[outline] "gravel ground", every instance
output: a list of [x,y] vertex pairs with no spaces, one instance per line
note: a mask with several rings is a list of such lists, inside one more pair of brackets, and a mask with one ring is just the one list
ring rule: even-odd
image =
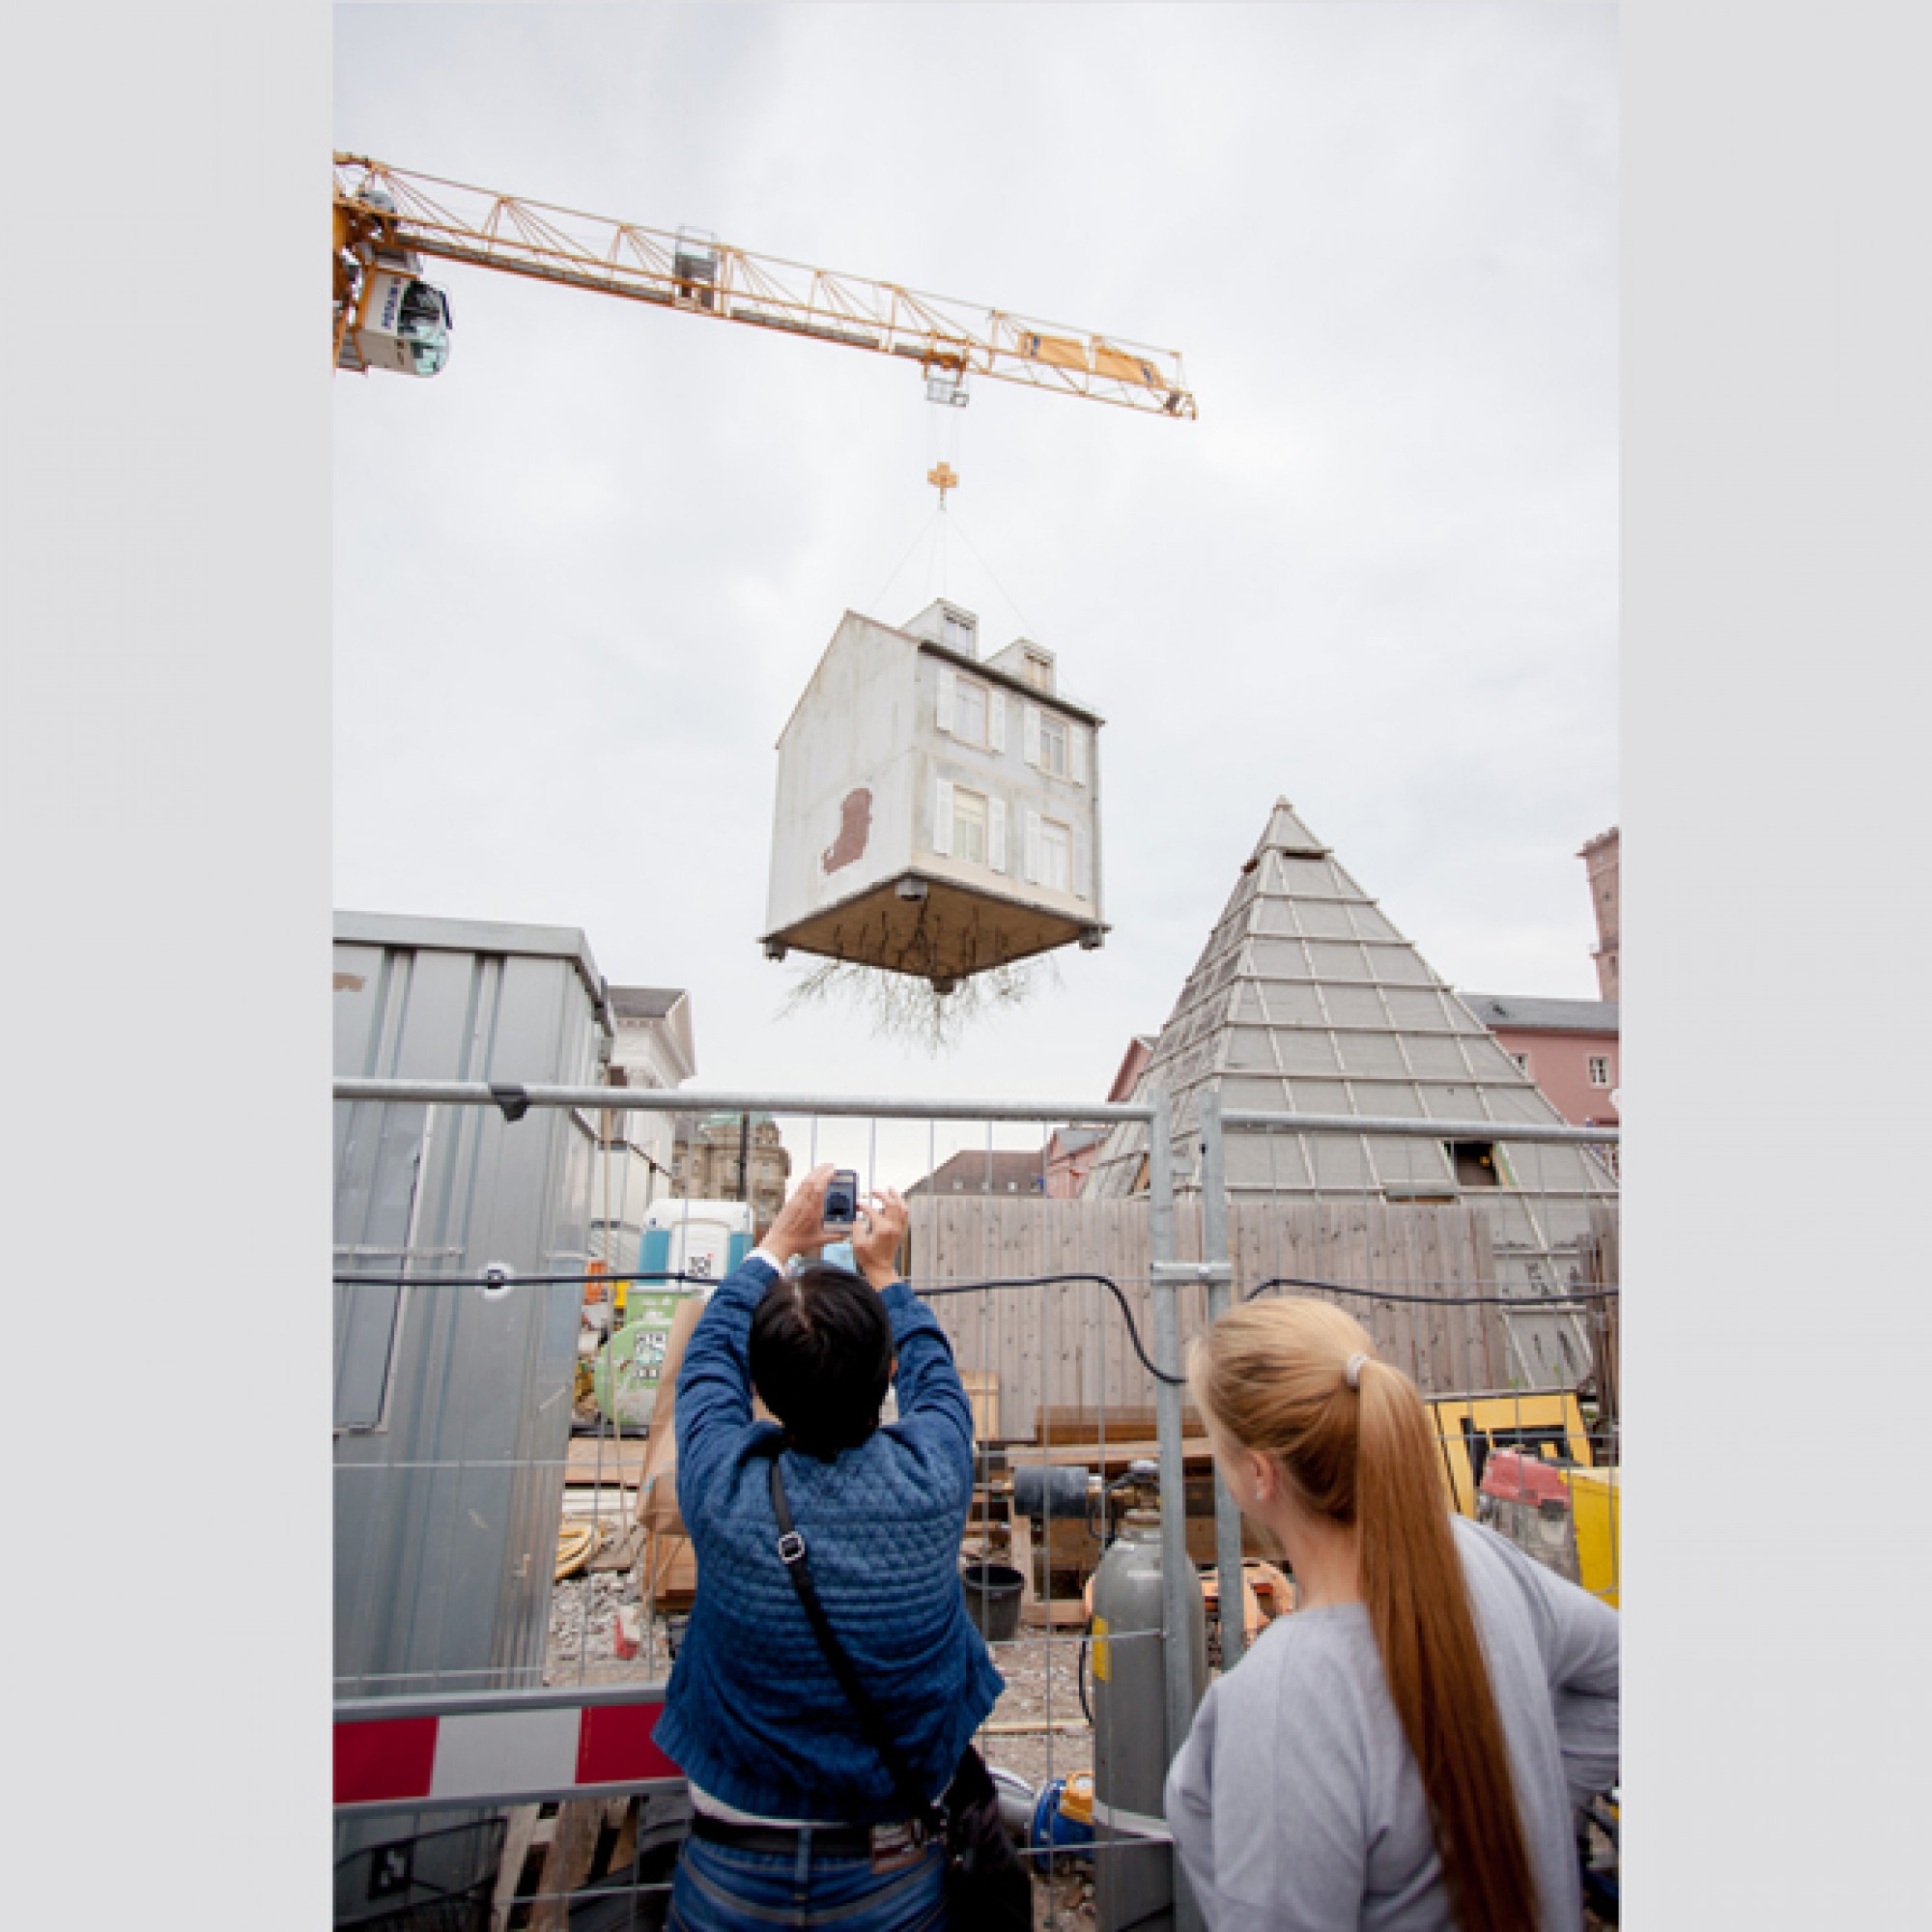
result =
[[1054,1722],[1077,1725],[1077,1729],[1027,1735],[992,1735],[980,1741],[986,1760],[1018,1775],[1037,1791],[1048,1778],[1093,1769],[1093,1738],[1081,1709],[1077,1664],[1081,1647],[1080,1634],[1055,1633],[1050,1649],[1044,1634],[1028,1632],[1018,1639],[994,1646],[994,1662],[1008,1685],[988,1719],[991,1725]]
[[661,1633],[658,1639],[656,1670],[649,1668],[649,1648],[629,1661],[617,1658],[612,1642],[618,1607],[640,1603],[639,1574],[635,1570],[570,1577],[554,1587],[544,1682],[549,1685],[646,1679],[662,1675],[669,1668]]

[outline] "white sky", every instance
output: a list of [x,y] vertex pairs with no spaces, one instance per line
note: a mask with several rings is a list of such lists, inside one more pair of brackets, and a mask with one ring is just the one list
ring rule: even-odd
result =
[[[435,381],[340,377],[335,385],[336,902],[345,907],[581,925],[610,979],[692,990],[701,1086],[905,1094],[1098,1095],[1133,1033],[1157,1031],[1280,792],[1450,981],[1469,989],[1594,998],[1593,927],[1578,845],[1616,821],[1616,16],[1611,7],[1431,4],[1145,7],[352,7],[336,11],[335,141],[399,166],[659,227],[705,226],[736,245],[1181,350],[1202,416],[1188,425],[981,382],[965,412],[932,409],[913,368],[471,270],[438,267],[458,325],[450,367]],[[977,610],[991,648],[1021,630],[1058,651],[1065,684],[1100,709],[1107,948],[1061,954],[1059,982],[936,1062],[874,1038],[859,1015],[775,1018],[793,975],[761,957],[776,734],[846,607],[903,622],[940,589]],[[942,582],[926,469],[945,450],[960,470]]]

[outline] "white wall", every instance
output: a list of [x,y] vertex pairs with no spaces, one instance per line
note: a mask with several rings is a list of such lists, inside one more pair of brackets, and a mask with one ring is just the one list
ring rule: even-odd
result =
[[[910,865],[916,798],[912,688],[915,650],[900,634],[847,611],[780,740],[766,930],[775,931],[905,871]],[[864,851],[856,860],[828,872],[823,862],[839,838],[846,797],[861,786],[871,790],[870,825]]]
[[[772,933],[913,868],[1095,923],[1102,921],[1098,731],[1050,696],[979,672],[909,640],[906,635],[847,612],[781,737],[766,930]],[[1001,866],[995,838],[984,862],[975,863],[940,849],[934,828],[942,781],[979,791],[1005,810],[1005,859]],[[987,693],[989,740],[994,705],[1004,712],[1003,748],[972,743],[942,727],[937,717],[943,677],[967,679]],[[1028,815],[1067,826],[1074,841],[1068,891],[1050,891],[1029,867]],[[1028,711],[1063,721],[1069,734],[1069,775],[1053,776],[1029,759]],[[840,836],[845,800],[862,785],[870,791],[870,825],[862,856],[828,872],[825,862]]]

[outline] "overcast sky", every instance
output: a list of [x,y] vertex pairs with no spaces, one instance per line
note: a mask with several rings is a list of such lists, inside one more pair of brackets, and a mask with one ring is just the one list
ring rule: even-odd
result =
[[[1180,350],[1201,415],[1184,424],[981,382],[964,412],[932,408],[914,368],[460,267],[437,269],[458,325],[450,366],[436,380],[336,380],[336,902],[343,907],[579,925],[610,980],[691,989],[702,1086],[1041,1096],[1101,1093],[1131,1036],[1161,1025],[1280,793],[1443,975],[1463,989],[1594,998],[1593,925],[1578,845],[1617,820],[1616,14],[1606,5],[1350,4],[1271,6],[350,7],[336,11],[336,144],[412,169],[664,228],[697,224],[735,245]],[[845,608],[901,623],[941,590],[977,611],[994,649],[1022,630],[1058,652],[1064,680],[1109,720],[1100,741],[1108,945],[1060,955],[1059,981],[936,1061],[876,1039],[859,1014],[776,1017],[793,973],[761,957],[777,734]],[[942,553],[926,469],[945,452],[961,473]]]

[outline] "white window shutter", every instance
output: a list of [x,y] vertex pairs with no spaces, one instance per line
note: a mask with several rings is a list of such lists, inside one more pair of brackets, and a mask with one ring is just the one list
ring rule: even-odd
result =
[[1003,872],[1007,870],[1007,805],[1003,799],[989,796],[987,810],[988,816],[987,833],[988,864],[992,869]]
[[953,784],[940,777],[935,781],[934,820],[932,834],[931,848],[936,855],[950,857],[952,851]]
[[1089,736],[1086,727],[1070,722],[1067,724],[1068,747],[1068,774],[1073,782],[1084,785],[1089,783]]
[[1029,883],[1038,883],[1041,867],[1041,819],[1038,813],[1027,810],[1025,816],[1024,878]]
[[1041,714],[1038,706],[1027,704],[1023,708],[1024,738],[1023,747],[1025,760],[1031,766],[1038,768],[1041,758]]
[[1073,830],[1073,887],[1076,897],[1092,902],[1094,898],[1091,834],[1083,827],[1075,826]]
[[989,696],[988,730],[990,749],[996,753],[1004,753],[1006,746],[1006,699],[1003,694],[997,691],[990,691]]
[[949,668],[939,667],[938,671],[936,724],[939,730],[948,734],[954,733],[954,716],[957,683],[957,673]]

